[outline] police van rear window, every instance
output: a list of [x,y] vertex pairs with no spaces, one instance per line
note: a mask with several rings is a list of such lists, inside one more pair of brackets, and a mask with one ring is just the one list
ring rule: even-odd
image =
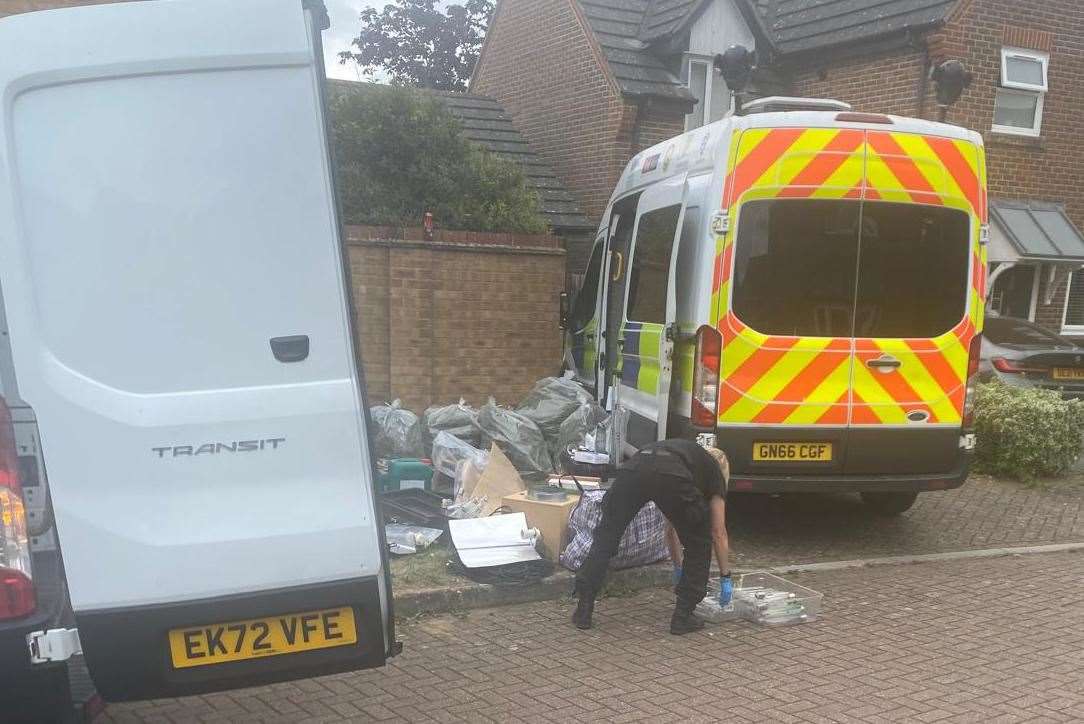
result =
[[762,333],[783,336],[824,337],[929,338],[945,333],[961,320],[966,309],[969,274],[969,216],[963,212],[936,206],[840,200],[775,199],[749,202],[740,209],[735,254],[733,311],[745,324]]

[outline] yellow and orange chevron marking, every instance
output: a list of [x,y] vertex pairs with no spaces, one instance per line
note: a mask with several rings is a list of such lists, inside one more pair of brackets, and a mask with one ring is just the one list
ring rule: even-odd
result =
[[[931,423],[958,424],[962,420],[969,344],[982,327],[985,292],[986,249],[979,242],[979,225],[987,222],[986,176],[982,149],[964,140],[876,130],[844,129],[763,128],[746,130],[730,152],[722,206],[736,220],[741,202],[770,198],[829,198],[941,205],[965,211],[978,222],[973,224],[971,283],[966,316],[955,329],[935,339],[867,339],[774,337],[749,329],[728,309],[737,223],[718,241],[712,303],[724,341],[719,410],[719,424],[854,425],[905,424],[908,412],[923,411]],[[871,371],[864,363],[887,353],[904,362],[898,371],[887,374]]]

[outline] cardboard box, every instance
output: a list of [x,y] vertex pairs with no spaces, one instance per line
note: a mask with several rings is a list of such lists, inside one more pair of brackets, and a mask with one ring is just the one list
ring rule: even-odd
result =
[[601,479],[597,477],[592,477],[576,476],[565,474],[555,474],[548,475],[547,482],[548,485],[578,493],[579,489],[577,482],[585,491],[601,489]]
[[570,494],[568,498],[561,502],[548,502],[529,499],[527,490],[503,498],[503,504],[513,512],[523,512],[530,527],[538,529],[542,533],[541,552],[544,557],[557,563],[560,553],[568,542],[569,518],[579,499],[579,494]]

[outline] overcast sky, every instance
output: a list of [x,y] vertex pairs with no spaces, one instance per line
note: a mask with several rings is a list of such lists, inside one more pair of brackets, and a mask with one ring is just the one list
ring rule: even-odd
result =
[[359,78],[356,64],[339,65],[337,54],[341,51],[348,49],[350,41],[355,36],[360,25],[358,19],[361,9],[368,6],[377,6],[385,4],[385,0],[325,0],[332,26],[324,35],[325,60],[328,76],[355,80]]

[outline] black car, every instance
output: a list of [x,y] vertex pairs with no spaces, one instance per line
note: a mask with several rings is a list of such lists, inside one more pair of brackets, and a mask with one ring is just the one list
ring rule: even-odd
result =
[[1084,348],[1027,320],[1006,317],[988,316],[985,325],[980,364],[979,378],[985,382],[997,380],[1009,385],[1057,390],[1065,398],[1084,398]]

